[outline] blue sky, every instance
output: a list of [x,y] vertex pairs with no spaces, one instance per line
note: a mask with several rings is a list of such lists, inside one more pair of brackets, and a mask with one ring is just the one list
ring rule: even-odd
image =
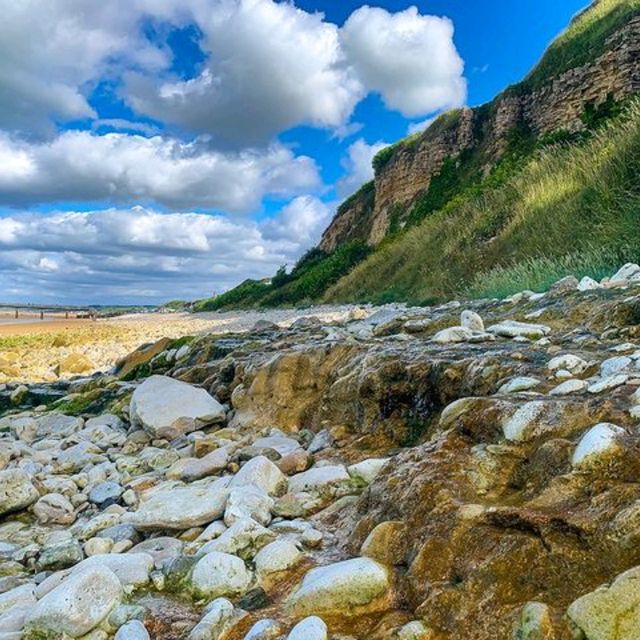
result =
[[265,277],[283,263],[291,264],[317,240],[339,201],[371,177],[370,158],[383,146],[425,126],[432,117],[451,107],[484,103],[529,72],[550,41],[585,4],[585,0],[545,0],[509,2],[489,0],[380,1],[370,6],[354,0],[297,0],[294,4],[267,0],[114,0],[88,12],[86,0],[1,0],[4,19],[0,27],[0,299],[6,300],[96,303],[155,302],[175,298],[191,299],[224,290],[247,277]]

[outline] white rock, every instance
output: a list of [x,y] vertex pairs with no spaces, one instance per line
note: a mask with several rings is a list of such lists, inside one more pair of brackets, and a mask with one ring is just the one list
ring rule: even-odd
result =
[[636,264],[632,263],[627,263],[621,268],[611,277],[610,282],[631,281],[635,281],[640,280],[640,266]]
[[304,555],[291,539],[281,538],[267,545],[259,551],[255,558],[255,565],[258,576],[262,578],[270,574],[291,569],[302,561]]
[[498,389],[498,393],[501,394],[515,393],[528,390],[540,385],[542,383],[539,379],[531,377],[517,377],[504,384]]
[[576,468],[586,468],[618,450],[620,446],[619,439],[625,432],[622,428],[616,425],[608,423],[599,423],[590,429],[580,440],[574,452],[572,459],[572,465]]
[[280,495],[286,490],[287,484],[287,478],[274,463],[264,456],[258,456],[248,461],[238,472],[230,482],[229,489],[254,485],[262,490],[269,495]]
[[619,356],[610,358],[602,362],[600,368],[600,375],[605,378],[613,376],[626,370],[633,364],[633,361],[629,358],[625,356]]
[[577,290],[582,292],[589,291],[602,288],[600,284],[596,281],[588,276],[584,276],[580,281],[577,287]]
[[580,357],[572,354],[566,354],[552,358],[547,365],[547,368],[551,371],[565,370],[575,375],[579,375],[588,368],[589,363]]
[[188,640],[217,640],[234,622],[238,618],[238,614],[235,610],[233,604],[228,600],[224,598],[218,598],[208,605],[206,609],[206,613],[200,621],[189,634]]
[[70,501],[63,495],[55,493],[51,493],[40,498],[33,508],[33,510],[40,524],[70,524],[74,522],[76,518],[74,508]]
[[120,581],[123,586],[140,586],[148,583],[150,574],[154,567],[154,559],[149,553],[127,553],[125,554],[102,554],[94,555],[82,561],[72,569],[72,575],[85,570],[97,568],[106,568],[113,572]]
[[291,610],[296,614],[301,615],[332,613],[346,616],[358,614],[356,608],[372,604],[387,593],[390,587],[389,573],[386,567],[368,558],[355,558],[349,560],[313,569],[306,574],[299,589],[290,598],[289,603]]
[[142,622],[136,620],[132,620],[121,626],[115,636],[114,640],[150,640],[149,634]]
[[294,475],[289,478],[288,487],[289,493],[309,492],[320,491],[327,488],[349,480],[350,477],[346,469],[343,465],[329,465],[331,466],[314,467],[304,472]]
[[416,620],[408,623],[401,628],[398,633],[398,640],[424,640],[427,636],[429,630],[424,622]]
[[243,640],[276,640],[281,637],[282,628],[277,621],[270,619],[264,619],[266,620],[261,620],[254,624],[246,635],[245,635]]
[[534,324],[522,323],[517,321],[507,320],[491,326],[486,330],[489,332],[499,336],[513,338],[520,337],[524,337],[535,340],[543,337],[549,334],[551,330],[548,326],[540,324]]
[[204,478],[208,476],[216,475],[225,469],[229,460],[229,452],[224,446],[209,453],[201,458],[185,458],[177,461],[166,471],[166,477],[170,479],[179,479],[188,482],[190,482]]
[[578,392],[583,391],[589,386],[589,383],[583,380],[577,379],[570,379],[563,382],[557,386],[548,393],[551,395],[567,395]]
[[461,321],[460,323],[462,327],[478,332],[484,332],[485,328],[484,323],[480,315],[475,312],[468,310],[466,310],[461,313],[460,319]]
[[133,393],[130,408],[132,426],[141,426],[154,437],[167,438],[171,439],[205,426],[225,421],[226,415],[224,407],[211,396],[205,390],[165,376],[154,375],[146,379]]
[[624,384],[629,380],[629,376],[625,374],[620,374],[595,382],[588,387],[588,392],[594,394],[600,393],[607,390],[615,388]]
[[304,619],[300,622],[296,624],[287,637],[287,640],[328,640],[328,630],[327,626],[322,619],[316,616],[312,616]]
[[46,634],[66,634],[72,638],[78,638],[88,633],[104,620],[119,601],[123,593],[121,583],[109,568],[97,566],[86,570],[75,573],[64,580],[61,584],[39,600],[27,617],[26,624],[27,636],[30,631],[35,635],[39,633],[46,637]]
[[29,476],[24,471],[17,469],[8,469],[0,472],[0,516],[12,512],[24,509],[38,500],[40,496],[37,490],[33,485]]
[[143,494],[141,503],[137,511],[127,515],[126,520],[140,530],[151,529],[176,529],[180,530],[205,525],[222,517],[225,509],[228,495],[228,477],[218,479],[205,479],[185,486],[175,482],[167,482],[153,489],[147,495]]
[[0,614],[1,614],[16,606],[30,606],[36,602],[35,589],[35,585],[30,583],[23,585],[21,585],[4,593],[0,594]]
[[270,449],[276,452],[283,457],[301,448],[299,443],[295,439],[287,437],[284,435],[276,434],[265,437],[259,438],[253,442],[253,447],[260,449]]
[[207,553],[215,551],[237,555],[245,559],[252,559],[259,550],[269,543],[273,541],[276,536],[273,532],[250,519],[243,519],[237,521],[217,538],[209,542],[202,547],[201,553]]
[[533,435],[532,431],[545,408],[545,403],[540,401],[532,401],[525,404],[518,408],[514,414],[503,423],[503,432],[506,439],[512,441],[522,441],[526,440]]
[[224,596],[233,597],[244,595],[251,584],[252,576],[241,559],[231,554],[213,551],[207,554],[196,563],[191,575],[191,584],[195,592],[199,597],[216,598]]
[[237,487],[230,490],[224,516],[224,521],[227,526],[231,526],[237,521],[243,519],[251,519],[265,526],[271,522],[272,517],[271,510],[275,503],[274,499],[267,495],[264,491],[253,485],[243,487]]
[[372,483],[382,470],[389,460],[388,458],[370,458],[349,466],[347,470],[350,477],[358,479],[368,484]]
[[471,329],[464,327],[449,327],[438,332],[433,336],[432,341],[439,344],[457,343],[470,341],[473,338],[474,334]]

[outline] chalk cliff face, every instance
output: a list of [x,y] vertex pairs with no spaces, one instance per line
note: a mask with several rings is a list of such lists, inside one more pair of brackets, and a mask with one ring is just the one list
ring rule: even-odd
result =
[[324,234],[320,244],[321,250],[330,251],[344,242],[359,238],[371,245],[379,244],[388,233],[393,215],[401,225],[416,200],[425,192],[448,158],[458,158],[463,151],[472,150],[480,155],[482,167],[488,171],[504,154],[511,133],[518,128],[525,129],[537,137],[560,130],[579,131],[585,127],[583,115],[588,108],[596,108],[609,100],[620,101],[640,90],[640,16],[635,16],[606,39],[604,52],[591,62],[567,70],[539,85],[525,82],[507,90],[491,103],[475,109],[466,108],[443,116],[421,135],[403,140],[392,149],[376,171],[373,189],[367,192],[366,197],[354,197],[345,202]]

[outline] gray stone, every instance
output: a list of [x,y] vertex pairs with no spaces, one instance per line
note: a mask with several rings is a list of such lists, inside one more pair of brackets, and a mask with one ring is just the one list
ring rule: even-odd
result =
[[24,471],[17,469],[9,469],[0,472],[0,516],[12,512],[21,510],[26,508],[38,500],[39,494],[33,485],[30,478]]

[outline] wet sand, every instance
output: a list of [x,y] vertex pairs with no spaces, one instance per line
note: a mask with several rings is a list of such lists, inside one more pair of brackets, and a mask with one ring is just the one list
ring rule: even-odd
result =
[[23,335],[27,335],[49,333],[57,333],[79,328],[91,324],[92,320],[82,319],[71,319],[45,318],[43,321],[38,318],[20,319],[16,320],[0,319],[0,336]]

